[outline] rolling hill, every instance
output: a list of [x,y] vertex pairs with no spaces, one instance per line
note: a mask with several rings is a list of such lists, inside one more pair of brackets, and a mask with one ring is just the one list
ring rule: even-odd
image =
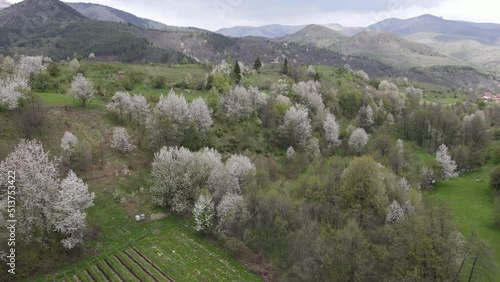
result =
[[346,55],[362,56],[383,62],[389,65],[396,66],[400,68],[408,68],[416,66],[451,65],[463,65],[464,63],[436,51],[432,48],[423,44],[412,42],[389,33],[381,31],[363,31],[353,36],[348,37],[337,31],[318,25],[310,25],[296,33],[279,39],[280,42],[292,42],[301,45],[311,45],[318,48],[323,48],[337,52]]

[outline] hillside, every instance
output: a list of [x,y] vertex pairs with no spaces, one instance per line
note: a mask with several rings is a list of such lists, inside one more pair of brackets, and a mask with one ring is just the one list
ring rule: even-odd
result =
[[381,30],[393,33],[400,36],[407,36],[421,32],[436,33],[458,36],[473,38],[478,41],[489,44],[500,44],[500,24],[477,23],[447,20],[431,15],[424,15],[404,20],[391,18],[367,27],[370,30]]
[[192,30],[191,28],[183,27],[170,26],[159,22],[148,19],[138,17],[130,13],[107,6],[98,4],[86,3],[66,3],[71,7],[80,13],[84,16],[91,19],[102,21],[109,21],[130,24],[140,27],[150,29],[166,30],[185,31]]
[[362,56],[377,60],[398,68],[408,68],[416,66],[449,65],[462,65],[463,63],[455,59],[438,52],[432,48],[423,44],[415,43],[389,33],[381,31],[363,31],[351,37],[344,36],[339,32],[317,25],[311,25],[296,33],[279,39],[280,42],[292,42],[301,45],[309,45],[334,51],[346,55]]
[[296,43],[300,45],[314,45],[315,47],[333,50],[337,51],[341,49],[341,45],[346,41],[347,37],[339,32],[319,25],[308,25],[303,29],[293,34],[284,37],[279,40],[285,42],[289,42]]
[[500,45],[495,45],[485,44],[478,41],[471,37],[457,36],[445,34],[435,33],[420,32],[404,37],[408,40],[428,45],[441,52],[449,55],[460,60],[465,61],[497,73],[500,74]]
[[84,19],[82,15],[64,3],[58,0],[25,0],[0,11],[0,27],[14,27],[18,28],[23,27],[36,27],[54,23],[63,23],[76,21]]

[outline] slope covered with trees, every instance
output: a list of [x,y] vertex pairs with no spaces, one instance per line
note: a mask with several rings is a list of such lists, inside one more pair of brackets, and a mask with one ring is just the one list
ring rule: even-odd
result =
[[[77,276],[102,275],[111,267],[124,275],[159,275],[153,263],[171,277],[195,277],[187,265],[198,248],[181,234],[203,241],[212,240],[266,280],[332,281],[361,280],[449,280],[473,277],[496,278],[494,256],[489,251],[481,228],[476,236],[457,228],[447,207],[432,200],[426,194],[438,183],[478,169],[491,161],[489,150],[498,146],[492,139],[498,139],[500,108],[495,104],[485,104],[456,91],[400,79],[380,80],[346,68],[325,69],[319,66],[291,66],[284,75],[282,66],[260,66],[259,72],[240,62],[225,62],[212,66],[145,66],[98,63],[86,60],[55,63],[44,57],[4,57],[1,62],[2,92],[13,98],[1,100],[2,134],[0,138],[2,176],[6,170],[19,170],[20,189],[43,199],[18,203],[27,234],[19,237],[19,269],[25,277],[63,270],[64,276],[72,273],[64,263],[77,262]],[[46,174],[26,173],[28,163],[24,148],[31,146]],[[464,98],[462,102],[448,105],[424,101],[429,96],[440,93]],[[8,83],[13,77],[24,77],[27,87],[11,96]],[[133,259],[144,260],[131,246],[153,262],[147,271],[136,268]],[[36,83],[40,76],[55,82],[49,90]],[[183,255],[177,255],[170,250],[177,242],[183,245]],[[174,234],[161,231],[170,224],[176,225]],[[166,268],[164,259],[175,259],[174,268]],[[135,215],[145,214],[145,221],[135,222]],[[17,107],[9,107],[11,99],[17,102]],[[206,267],[207,275],[217,273]],[[100,273],[92,265],[104,267]]]

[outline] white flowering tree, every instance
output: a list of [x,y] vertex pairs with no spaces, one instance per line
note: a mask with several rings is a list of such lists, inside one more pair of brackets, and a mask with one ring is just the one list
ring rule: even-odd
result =
[[267,105],[268,96],[266,93],[262,92],[256,87],[249,86],[248,92],[251,98],[254,110],[255,109],[260,109]]
[[241,194],[241,188],[239,183],[238,178],[230,174],[226,166],[218,166],[213,169],[209,177],[207,182],[209,190],[212,193],[214,201],[217,205],[219,203],[224,195],[229,193],[238,195]]
[[280,132],[283,137],[287,139],[288,145],[292,145],[296,148],[305,148],[307,142],[311,135],[311,123],[308,114],[308,109],[302,106],[298,105],[296,106],[292,106],[285,114],[283,123],[280,128]]
[[208,107],[204,100],[200,97],[192,101],[189,106],[189,110],[192,118],[194,120],[199,131],[203,133],[206,133],[212,125],[213,123],[211,115],[211,111]]
[[301,82],[292,86],[292,93],[295,97],[297,101],[304,104],[308,106],[309,110],[315,114],[322,114],[325,108],[322,97],[320,93],[321,84],[316,81],[310,81],[306,82]]
[[66,131],[61,139],[61,146],[62,150],[67,154],[65,155],[71,156],[75,151],[77,147],[78,143],[78,139],[75,135],[68,131]]
[[20,76],[12,76],[4,80],[0,80],[0,104],[6,104],[9,110],[14,110],[19,106],[19,102],[31,88],[30,87],[27,79]]
[[16,71],[17,74],[23,78],[28,79],[33,75],[42,72],[46,70],[46,66],[44,63],[44,57],[42,56],[26,56],[22,55],[19,61]]
[[296,153],[293,147],[291,146],[287,149],[286,154],[287,158],[290,159],[294,157]]
[[195,230],[199,232],[206,232],[210,230],[214,223],[215,216],[215,212],[214,203],[210,194],[206,193],[201,193],[194,205],[193,211],[193,215],[195,222]]
[[131,114],[132,118],[132,119],[141,129],[145,127],[146,122],[148,118],[151,114],[151,108],[145,97],[141,94],[136,94],[131,96],[131,101],[129,110]]
[[378,87],[380,91],[386,91],[399,92],[399,88],[393,83],[386,80],[382,80]]
[[247,219],[248,213],[246,209],[243,197],[241,195],[229,194],[225,194],[218,205],[216,211],[217,209],[217,217],[218,221],[217,230],[219,233],[228,236],[234,236],[238,231],[240,224],[244,222]]
[[220,106],[226,118],[232,121],[240,121],[249,118],[253,113],[255,109],[254,108],[253,98],[251,94],[247,89],[241,86],[237,86],[227,95],[222,96],[220,100]]
[[130,94],[126,92],[116,92],[111,99],[111,102],[106,105],[106,108],[111,111],[117,111],[119,114],[120,120],[123,124],[124,119],[124,115],[129,115],[129,119],[131,119],[132,107],[132,100]]
[[88,186],[72,171],[70,171],[67,177],[61,181],[61,189],[54,206],[55,209],[57,222],[55,224],[55,230],[69,236],[61,241],[64,247],[68,249],[71,249],[83,242],[83,234],[86,226],[85,222],[86,216],[85,210],[93,205],[94,193],[89,193]]
[[448,149],[446,145],[442,144],[443,145],[440,145],[437,152],[436,153],[436,160],[439,165],[440,169],[440,175],[441,179],[446,180],[457,176],[456,170],[457,166],[455,162],[456,161],[453,161],[448,153]]
[[329,112],[328,112],[323,123],[323,128],[326,140],[329,148],[335,147],[340,145],[341,144],[341,140],[339,140],[339,125],[336,120],[335,116]]
[[192,211],[192,206],[198,191],[193,191],[191,174],[196,172],[191,171],[191,162],[193,158],[193,153],[183,147],[179,148],[164,147],[159,152],[155,154],[154,160],[152,166],[151,176],[152,180],[151,193],[156,204],[163,207],[167,207],[176,212],[185,212]]
[[87,106],[86,105],[86,101],[91,98],[92,98],[94,94],[94,90],[93,83],[82,75],[83,74],[77,74],[73,79],[73,80],[67,94],[71,97],[76,98],[81,100],[82,102],[83,107]]
[[113,130],[113,134],[111,142],[111,147],[123,154],[129,153],[131,151],[135,149],[135,146],[130,143],[130,138],[125,128],[121,127],[115,127]]
[[287,80],[285,79],[279,79],[278,81],[272,84],[271,89],[272,92],[278,95],[287,96],[288,96],[289,92],[289,85]]
[[256,171],[255,165],[251,161],[248,157],[242,155],[233,155],[227,160],[225,165],[229,174],[237,179],[240,186],[242,188],[247,180],[251,178],[255,177]]
[[349,139],[349,143],[348,144],[350,149],[357,153],[360,153],[364,147],[368,143],[369,137],[365,130],[361,128],[356,128],[352,133]]
[[[45,152],[41,143],[35,140],[29,141],[22,139],[13,152],[7,156],[5,160],[0,163],[0,185],[3,191],[8,190],[5,186],[8,182],[9,171],[16,171],[17,198],[17,211],[16,215],[18,222],[18,233],[28,240],[38,231],[51,231],[55,213],[52,204],[56,202],[60,182],[58,178],[59,172],[58,168],[60,160],[56,159],[50,160],[48,153]],[[6,200],[7,194],[2,192],[0,202]]]
[[182,147],[180,148],[163,147],[155,156],[151,173],[152,183],[151,190],[155,203],[161,206],[170,208],[172,211],[182,213],[191,212],[200,190],[208,188],[209,184],[209,178],[214,170],[222,167],[221,156],[216,150],[206,148],[198,152],[194,153]]
[[392,224],[396,223],[400,220],[405,217],[405,211],[395,199],[389,206],[387,211],[386,220],[385,219],[386,224]]
[[419,105],[421,100],[423,99],[423,90],[413,87],[408,87],[406,90],[406,97],[411,107],[415,107]]
[[369,81],[370,80],[369,76],[366,72],[362,70],[357,70],[359,71],[354,71],[353,74],[358,77],[365,81]]

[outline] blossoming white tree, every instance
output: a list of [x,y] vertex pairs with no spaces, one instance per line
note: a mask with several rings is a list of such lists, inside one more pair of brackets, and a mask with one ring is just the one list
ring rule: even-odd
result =
[[340,145],[342,143],[339,139],[339,125],[336,120],[335,116],[329,112],[328,112],[323,123],[323,129],[325,134],[325,138],[327,142],[329,148],[335,147]]
[[232,121],[240,121],[249,118],[253,113],[255,109],[254,108],[253,98],[251,94],[247,89],[241,86],[237,86],[227,95],[222,96],[220,100],[220,105],[223,112],[226,118]]
[[122,122],[124,121],[124,115],[129,115],[129,118],[131,118],[132,102],[130,94],[126,92],[116,92],[111,99],[111,102],[106,105],[106,108],[111,111],[118,111],[121,123]]
[[196,202],[193,209],[193,214],[195,222],[195,230],[201,232],[199,231],[206,232],[211,228],[213,224],[215,214],[215,210],[213,201],[211,196],[207,193],[201,193]]
[[68,91],[68,96],[76,98],[81,100],[82,102],[83,107],[87,106],[86,105],[86,101],[92,97],[93,97],[94,93],[93,83],[82,75],[83,74],[77,74],[73,79],[70,89]]
[[243,197],[240,195],[231,194],[227,194],[226,193],[217,207],[217,216],[218,220],[217,231],[222,234],[229,236],[234,235],[237,231],[240,224],[245,221],[248,215],[246,214],[248,213],[245,206]]
[[61,147],[65,153],[69,156],[71,156],[74,152],[78,143],[78,138],[70,132],[68,131],[66,131],[63,136],[61,140]]
[[125,154],[135,149],[134,145],[130,144],[130,138],[125,128],[121,127],[115,127],[113,130],[113,134],[111,142],[111,147],[117,150],[123,154]]
[[[41,143],[35,140],[29,141],[25,140],[21,140],[12,153],[8,155],[6,159],[0,163],[0,186],[5,186],[8,182],[8,171],[16,171],[16,179],[17,193],[22,196],[17,198],[17,209],[16,218],[18,221],[18,234],[27,240],[31,240],[36,231],[43,231],[50,232],[54,221],[55,212],[52,204],[57,201],[59,187],[60,182],[58,178],[59,172],[58,167],[60,160],[56,159],[50,160],[48,153],[45,152]],[[2,193],[0,201],[6,200],[7,193]]]
[[436,161],[438,162],[440,169],[440,175],[441,179],[446,180],[457,176],[456,170],[457,166],[455,162],[456,161],[453,161],[448,153],[448,149],[446,145],[442,144],[443,145],[440,145],[437,152],[436,153]]
[[225,165],[229,174],[237,179],[240,186],[242,186],[247,181],[249,177],[255,177],[256,170],[255,166],[248,157],[241,155],[233,155],[227,160]]
[[22,55],[19,61],[16,71],[17,74],[23,78],[28,79],[29,79],[31,75],[41,72],[45,71],[46,67],[44,64],[44,57],[42,56],[26,56]]
[[211,115],[211,112],[204,100],[200,97],[192,101],[190,105],[189,106],[189,110],[193,120],[194,120],[196,124],[199,131],[203,133],[206,133],[212,125],[213,123]]
[[356,128],[352,133],[349,140],[349,148],[355,152],[360,153],[364,146],[368,143],[369,137],[365,130],[361,128]]
[[23,98],[26,92],[31,89],[28,82],[27,78],[24,78],[20,76],[12,76],[4,80],[0,80],[0,104],[6,104],[9,110],[15,110],[19,105],[19,100]]
[[[65,179],[61,181],[58,178],[59,172],[58,167],[59,159],[49,160],[48,153],[44,152],[42,144],[36,140],[28,141],[22,139],[14,151],[9,155],[6,160],[0,163],[0,186],[7,182],[8,171],[16,171],[16,179],[17,193],[22,196],[17,199],[16,219],[19,227],[18,232],[26,240],[36,239],[37,234],[42,236],[54,230],[70,236],[62,241],[64,247],[70,249],[82,242],[85,225],[85,215],[84,210],[93,204],[94,195],[88,193],[88,186],[71,171]],[[0,202],[4,201],[5,194],[1,194]]]
[[57,221],[55,225],[55,230],[70,236],[61,241],[64,247],[68,249],[72,249],[83,241],[83,234],[86,226],[85,222],[86,216],[84,210],[92,206],[95,195],[94,193],[89,193],[87,185],[72,171],[70,171],[67,177],[61,181],[61,188],[55,205],[55,209]]
[[299,105],[297,106],[292,106],[285,114],[284,121],[280,129],[282,136],[288,139],[289,144],[293,145],[296,148],[305,148],[307,141],[311,135],[311,125],[310,120],[308,114],[308,110],[304,107]]
[[396,223],[400,220],[405,216],[405,212],[404,210],[395,199],[389,206],[388,209],[385,222],[388,224],[392,224]]

